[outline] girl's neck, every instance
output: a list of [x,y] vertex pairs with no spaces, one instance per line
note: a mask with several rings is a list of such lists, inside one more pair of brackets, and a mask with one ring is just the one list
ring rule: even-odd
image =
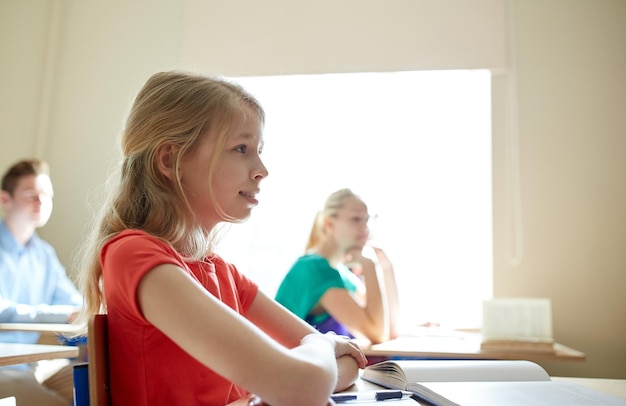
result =
[[330,240],[323,241],[317,246],[310,251],[314,253],[327,259],[331,266],[336,267],[339,263],[343,262],[345,254],[335,242]]

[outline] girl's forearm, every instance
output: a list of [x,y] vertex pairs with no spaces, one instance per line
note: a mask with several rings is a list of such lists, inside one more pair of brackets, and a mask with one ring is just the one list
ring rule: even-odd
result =
[[337,358],[338,378],[336,386],[334,392],[342,391],[348,388],[354,384],[357,380],[359,376],[359,368],[355,359],[349,355],[345,355]]

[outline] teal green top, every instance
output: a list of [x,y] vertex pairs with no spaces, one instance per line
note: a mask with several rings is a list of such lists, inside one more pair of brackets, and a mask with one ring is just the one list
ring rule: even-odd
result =
[[[340,264],[337,269],[333,268],[325,258],[315,254],[306,254],[298,259],[284,278],[276,294],[276,300],[299,317],[310,322],[310,312],[329,288],[342,288],[352,292],[356,292],[358,279],[345,265]],[[329,314],[325,312],[313,317],[314,323],[319,323],[329,318]]]

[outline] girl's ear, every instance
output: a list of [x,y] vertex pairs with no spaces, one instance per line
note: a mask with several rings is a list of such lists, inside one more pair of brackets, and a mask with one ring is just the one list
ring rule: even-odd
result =
[[333,220],[334,219],[329,216],[328,216],[323,219],[323,231],[326,235],[328,230],[332,230],[334,228],[334,224]]
[[176,176],[174,165],[175,159],[175,154],[178,150],[171,144],[163,144],[156,150],[156,159],[157,167],[160,173],[167,178],[171,180],[175,180]]

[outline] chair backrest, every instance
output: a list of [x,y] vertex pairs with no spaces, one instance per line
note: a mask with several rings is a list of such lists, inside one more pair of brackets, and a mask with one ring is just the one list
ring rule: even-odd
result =
[[109,385],[109,367],[108,334],[108,320],[106,314],[99,314],[92,317],[88,325],[88,350],[89,388],[90,406],[110,406]]

